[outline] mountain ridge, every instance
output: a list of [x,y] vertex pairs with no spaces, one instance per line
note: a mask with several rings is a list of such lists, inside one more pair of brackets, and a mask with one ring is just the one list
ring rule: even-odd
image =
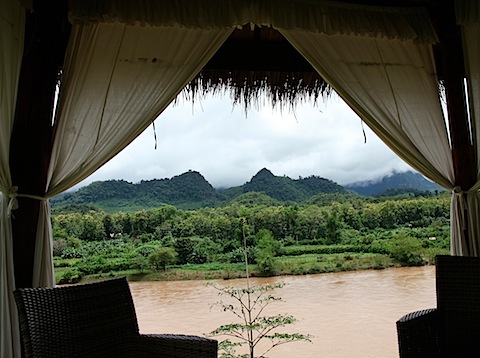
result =
[[373,195],[381,195],[382,191],[390,195],[420,192],[427,190],[434,191],[437,187],[431,187],[431,183],[417,173],[394,173],[387,179],[383,178],[379,181],[373,182],[362,182],[352,185],[342,186],[331,180],[313,175],[305,178],[293,179],[286,176],[275,176],[268,168],[263,168],[248,181],[242,185],[224,189],[215,189],[199,171],[191,170],[171,178],[143,180],[135,184],[122,180],[96,181],[73,192],[68,192],[51,199],[52,209],[58,209],[62,207],[83,205],[97,207],[106,211],[133,211],[159,207],[163,205],[172,205],[180,209],[191,210],[207,207],[213,207],[225,205],[232,202],[268,205],[278,205],[308,202],[312,198],[319,194],[332,196]]

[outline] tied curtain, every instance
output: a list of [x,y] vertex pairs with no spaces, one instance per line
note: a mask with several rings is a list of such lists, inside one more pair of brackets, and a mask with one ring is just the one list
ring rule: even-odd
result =
[[[40,208],[35,249],[33,287],[54,286],[51,221],[49,198],[66,190],[83,180],[117,154],[139,135],[170,103],[190,80],[195,76],[222,44],[233,30],[235,26],[227,26],[203,28],[196,26],[183,26],[174,21],[163,26],[158,24],[154,26],[131,19],[102,16],[102,21],[93,21],[72,15],[72,30],[66,55],[56,114],[52,124],[54,128],[53,148],[48,173],[48,184],[43,198],[35,198],[40,200]],[[13,298],[14,280],[12,249],[11,211],[16,205],[15,196],[29,196],[17,190],[11,182],[9,167],[9,141],[14,115],[17,82],[21,63],[24,25],[21,19],[25,11],[17,0],[2,1],[0,44],[2,53],[0,60],[2,77],[0,90],[1,108],[1,127],[0,220],[1,330],[0,357],[20,357],[18,318]],[[230,23],[236,22],[227,16],[221,16]],[[136,13],[126,12],[130,16]]]
[[252,5],[250,13],[256,15],[257,23],[275,27],[312,65],[371,129],[398,155],[419,172],[452,192],[451,205],[451,255],[480,256],[480,159],[479,150],[480,130],[477,125],[480,112],[480,71],[478,67],[480,60],[480,3],[476,1],[461,0],[456,2],[457,22],[462,25],[466,61],[472,137],[475,149],[476,162],[470,164],[476,166],[477,182],[472,188],[461,188],[456,185],[451,146],[446,120],[441,104],[439,82],[436,74],[432,46],[437,40],[436,35],[425,8],[386,8],[358,5],[300,1],[292,1],[284,6],[275,7],[268,1]]
[[[66,57],[55,124],[53,148],[48,175],[48,186],[45,194],[46,198],[59,194],[86,178],[123,149],[148,127],[170,103],[190,80],[197,74],[233,30],[233,27],[217,29],[188,28],[176,26],[132,26],[118,22],[80,22],[74,22]],[[42,200],[36,244],[33,281],[35,286],[50,286],[54,284],[49,203]]]
[[19,328],[15,305],[12,292],[15,288],[13,265],[12,230],[10,218],[14,202],[12,197],[13,193],[9,165],[9,147],[14,118],[17,89],[23,51],[24,25],[25,19],[24,10],[17,0],[1,0],[0,5],[0,357],[20,357]]
[[462,30],[467,86],[470,113],[471,133],[475,151],[476,161],[470,165],[476,169],[476,182],[473,187],[463,193],[463,197],[457,194],[458,200],[457,206],[461,208],[466,208],[467,223],[468,232],[474,240],[474,256],[480,256],[480,250],[478,242],[480,241],[480,193],[479,195],[480,184],[480,82],[480,2],[476,1],[462,0],[456,0],[456,11],[457,23],[461,26]]
[[[401,158],[421,173],[445,188],[452,191],[450,220],[451,224],[451,255],[480,256],[480,157],[479,153],[480,131],[478,124],[480,111],[480,2],[464,0],[456,3],[457,22],[462,25],[469,99],[471,132],[475,150],[476,162],[470,164],[476,168],[477,180],[472,188],[462,188],[455,186],[451,145],[439,96],[438,79],[436,75],[431,45],[435,40],[433,30],[430,34],[427,28],[420,25],[421,11],[415,14],[399,10],[398,15],[403,13],[404,17],[390,27],[376,33],[359,26],[358,17],[352,21],[352,27],[340,26],[336,30],[308,32],[293,28],[280,31],[372,130]],[[398,28],[412,30],[411,34],[394,34]]]

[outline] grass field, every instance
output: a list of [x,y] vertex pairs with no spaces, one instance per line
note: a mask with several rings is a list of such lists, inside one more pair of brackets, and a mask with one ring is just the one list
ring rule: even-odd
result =
[[[291,256],[283,256],[275,258],[275,270],[273,275],[300,275],[371,269],[380,269],[401,266],[387,255],[368,253],[347,253],[334,254],[307,254]],[[245,277],[245,265],[241,263],[209,263],[196,265],[192,264],[168,266],[166,270],[122,270],[83,276],[80,282],[86,282],[110,277],[127,276],[132,281],[186,280],[229,279]],[[56,281],[59,282],[64,275],[75,264],[75,259],[57,260],[55,264]],[[256,265],[249,265],[250,276],[261,276],[256,269]]]

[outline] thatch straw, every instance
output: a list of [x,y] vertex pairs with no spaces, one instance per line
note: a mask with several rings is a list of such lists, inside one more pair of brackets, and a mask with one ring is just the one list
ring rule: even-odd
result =
[[229,92],[234,105],[242,105],[246,112],[253,105],[257,108],[261,105],[265,105],[265,99],[269,100],[274,107],[284,108],[288,106],[290,110],[294,110],[297,104],[309,101],[316,104],[320,97],[325,98],[331,93],[332,89],[316,72],[290,72],[268,71],[232,71],[202,70],[185,88],[182,94],[185,98],[192,100],[210,94],[225,94]]

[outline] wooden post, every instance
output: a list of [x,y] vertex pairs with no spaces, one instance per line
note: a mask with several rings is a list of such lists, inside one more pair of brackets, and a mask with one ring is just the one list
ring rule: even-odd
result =
[[[468,190],[476,183],[476,167],[474,163],[475,155],[472,139],[472,130],[467,109],[467,98],[464,84],[465,70],[461,32],[461,28],[456,24],[454,4],[450,1],[441,3],[440,16],[437,20],[438,24],[437,32],[440,38],[439,53],[438,51],[437,62],[441,67],[441,71],[443,75],[447,106],[449,126],[452,148],[452,152],[455,180],[455,186],[459,186],[464,191]],[[467,241],[467,248],[469,239],[467,230],[465,230],[465,237]]]
[[[43,196],[46,188],[46,177],[51,151],[52,119],[55,90],[59,71],[63,64],[64,56],[70,28],[67,18],[67,1],[55,0],[53,1],[34,1],[32,9],[27,11],[24,52],[20,75],[14,124],[10,144],[10,164],[12,184],[18,187],[18,193]],[[33,263],[39,208],[38,200],[18,197],[19,208],[13,212],[12,222],[15,278],[17,287],[32,287]]]

